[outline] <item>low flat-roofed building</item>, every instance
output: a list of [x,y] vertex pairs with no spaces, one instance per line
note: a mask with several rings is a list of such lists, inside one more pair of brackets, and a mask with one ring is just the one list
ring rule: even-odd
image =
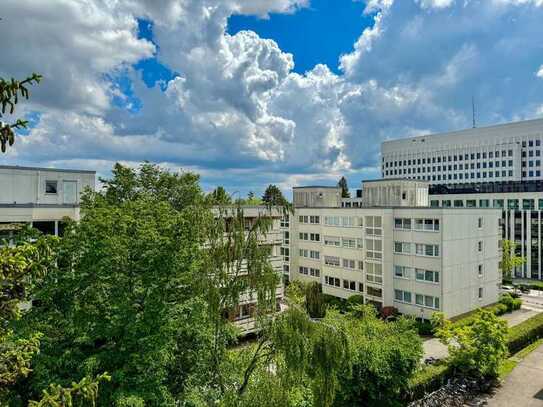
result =
[[54,234],[59,234],[62,228],[62,219],[66,217],[76,220],[80,219],[80,195],[86,188],[95,189],[95,171],[10,166],[0,166],[0,233],[4,236],[8,235],[13,228],[13,224],[29,224],[45,233]]

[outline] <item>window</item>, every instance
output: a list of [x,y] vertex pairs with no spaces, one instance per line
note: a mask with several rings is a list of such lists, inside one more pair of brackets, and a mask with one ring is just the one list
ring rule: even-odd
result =
[[478,277],[482,277],[483,275],[483,264],[479,264],[478,267]]
[[324,256],[324,261],[326,265],[335,267],[339,267],[340,265],[340,258],[335,256]]
[[315,268],[310,268],[309,271],[311,276],[314,277],[320,277],[320,270]]
[[302,274],[307,275],[309,274],[309,270],[308,268],[304,266],[300,266],[299,269],[299,273]]
[[363,283],[360,283],[359,281],[358,286],[358,291],[360,292],[364,292]]
[[419,281],[435,283],[439,283],[439,272],[435,271],[426,270],[417,268],[415,271],[416,280]]
[[[489,208],[490,206],[490,201],[487,199],[480,199],[479,202],[479,207],[484,208]],[[491,172],[490,174],[492,174]]]
[[325,274],[325,285],[340,287],[340,279],[335,277],[327,276]]
[[523,199],[522,202],[522,206],[524,210],[534,210],[535,208],[535,201],[532,199]]
[[[454,200],[454,207],[462,207],[464,206],[463,201],[464,200]],[[473,176],[472,177],[473,179]]]
[[438,297],[428,296],[429,295],[416,294],[415,299],[416,304],[420,306],[426,307],[428,308],[439,309],[439,299]]
[[519,201],[516,199],[508,199],[507,201],[508,209],[519,209]]
[[478,227],[480,230],[483,226],[483,219],[484,218],[480,217],[478,219]]
[[308,233],[300,232],[299,235],[299,239],[302,240],[309,240],[309,236]]
[[320,253],[319,251],[311,250],[310,253],[310,258],[313,259],[317,260],[320,259]]
[[479,287],[478,292],[478,298],[481,299],[483,298],[483,287]]
[[310,216],[309,219],[309,223],[312,224],[320,224],[320,217],[318,216]]
[[354,238],[342,238],[342,246],[345,248],[355,249],[356,247],[356,239]]
[[365,266],[366,272],[366,281],[373,283],[382,284],[382,265],[377,263],[372,263],[366,262]]
[[309,253],[307,249],[301,249],[300,247],[299,252],[299,256],[302,257],[309,257]]
[[478,244],[478,252],[480,252],[480,254],[483,250],[483,241],[479,241]]
[[359,270],[363,270],[364,269],[363,264],[364,264],[363,261],[358,261],[358,268]]
[[316,233],[311,233],[310,236],[310,240],[312,241],[319,242],[320,240],[320,234]]
[[418,243],[415,245],[416,249],[416,253],[417,255],[426,256],[430,256],[435,257],[439,256],[439,247],[438,245],[426,244],[420,244]]
[[48,194],[57,194],[57,181],[55,180],[46,180],[45,183],[45,193]]
[[367,295],[374,296],[372,297],[377,297],[381,298],[382,296],[382,290],[383,289],[370,286],[367,286]]
[[328,236],[324,236],[324,244],[328,246],[332,246],[339,247],[341,246],[340,238],[338,237]]
[[394,242],[394,251],[395,253],[408,254],[411,252],[411,243],[407,242]]
[[309,216],[308,218],[308,216],[304,216],[300,215],[299,218],[299,223],[308,223]]
[[411,228],[411,219],[409,218],[395,218],[395,228],[398,229],[403,229],[410,230]]
[[405,266],[401,266],[395,265],[394,268],[394,277],[398,278],[409,279],[410,274],[410,270],[409,268]]
[[439,231],[439,219],[415,219],[414,222],[414,229],[416,230],[433,231]]
[[381,259],[382,257],[382,241],[380,240],[366,239],[366,257],[368,258],[377,259]]
[[466,203],[466,207],[471,208],[475,208],[476,206],[476,200],[467,200]]
[[356,262],[355,260],[347,259],[342,259],[342,264],[344,268],[355,269],[356,267]]
[[396,289],[394,290],[395,294],[395,300],[399,302],[412,303],[411,292],[404,291]]
[[343,280],[343,288],[348,290],[355,291],[356,291],[356,282],[354,281],[347,280]]

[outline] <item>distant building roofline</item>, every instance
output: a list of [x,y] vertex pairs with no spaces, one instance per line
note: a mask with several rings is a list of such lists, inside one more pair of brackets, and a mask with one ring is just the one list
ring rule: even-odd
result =
[[448,136],[463,133],[476,131],[480,130],[487,131],[492,130],[497,128],[512,127],[526,126],[533,125],[539,125],[543,126],[543,118],[537,118],[539,119],[534,119],[504,123],[478,127],[470,128],[466,128],[462,129],[443,132],[430,133],[422,134],[414,136],[398,138],[391,139],[383,141],[382,144],[394,143],[397,142],[427,137],[442,136]]
[[34,171],[46,171],[53,172],[72,173],[91,174],[95,175],[96,171],[87,170],[67,169],[52,168],[40,167],[29,167],[13,165],[0,165],[0,170],[5,169],[17,170]]
[[294,186],[293,189],[301,189],[308,188],[306,189],[313,188],[317,188],[334,189],[340,189],[340,187],[338,186],[324,186],[314,185],[312,186]]
[[423,183],[429,183],[429,181],[425,180],[412,179],[404,178],[382,178],[380,179],[374,179],[364,180],[360,181],[364,184],[365,183],[383,182],[394,181],[410,182]]

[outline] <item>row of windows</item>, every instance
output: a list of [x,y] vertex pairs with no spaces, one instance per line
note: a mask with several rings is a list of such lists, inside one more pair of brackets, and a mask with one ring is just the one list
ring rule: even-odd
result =
[[[500,177],[500,171],[487,171],[483,172],[479,172],[446,174],[430,175],[415,176],[411,177],[417,179],[437,181],[456,180],[462,180]],[[501,177],[513,177],[513,170],[507,170],[509,171],[501,170]],[[391,171],[385,171],[384,174],[386,176],[391,175],[402,175],[401,172],[397,174],[395,170],[394,173]],[[530,171],[531,176],[540,176],[542,171],[538,170],[536,171]],[[525,178],[527,176],[525,172],[522,173]],[[407,174],[411,174],[410,169]],[[405,170],[404,170],[403,174],[406,174]],[[415,172],[413,168],[413,175]]]
[[371,283],[382,284],[383,281],[382,276],[382,265],[378,263],[374,263],[366,262],[365,268],[366,270],[366,281]]
[[358,270],[363,270],[363,261],[358,261],[351,259],[342,258],[335,256],[324,256],[324,261],[327,266],[336,267],[341,267],[351,269],[356,269],[358,264]]
[[328,246],[348,248],[351,249],[359,249],[363,248],[363,239],[359,238],[352,238],[332,236],[323,236],[324,244]]
[[302,266],[299,267],[299,272],[300,274],[309,275],[313,277],[320,277],[320,270],[316,268],[313,268]]
[[299,223],[314,224],[320,224],[320,218],[319,216],[307,215],[301,215],[297,218],[299,219]]
[[299,249],[299,253],[300,257],[310,258],[315,260],[319,260],[320,258],[320,253],[319,251],[304,249]]
[[406,266],[402,266],[394,265],[394,277],[399,278],[407,279],[411,279],[414,274],[416,281],[439,283],[439,271],[426,270],[417,268],[414,269]]
[[[513,167],[513,160],[504,160],[500,161],[480,162],[475,163],[465,164],[444,165],[442,166],[414,167],[406,168],[408,174],[413,173],[436,172],[455,171],[459,170],[496,168]],[[536,166],[540,166],[540,160],[530,161],[532,164],[532,168],[536,162]],[[392,170],[389,170],[388,174],[392,174]],[[401,168],[399,172],[401,175]]]
[[299,239],[302,240],[318,242],[320,242],[320,234],[318,233],[314,233],[300,232],[299,235]]
[[[420,306],[439,310],[440,305],[439,297],[428,296],[430,295],[415,294],[415,304]],[[394,295],[395,301],[399,302],[408,303],[412,303],[412,293],[408,291],[398,290],[400,289],[394,289]]]
[[342,227],[359,227],[363,226],[363,221],[362,217],[344,216],[325,216],[325,225],[329,226]]
[[412,229],[422,231],[439,231],[440,227],[439,219],[424,219],[418,218],[414,219],[408,218],[395,218],[395,229],[411,230]]
[[439,245],[428,244],[414,243],[415,249],[413,253],[412,251],[413,247],[413,243],[409,242],[399,242],[395,241],[394,244],[394,252],[400,254],[413,254],[425,256],[439,257]]
[[[494,199],[492,202],[492,207],[495,208],[504,209],[507,203],[507,209],[520,209],[520,203],[522,203],[522,209],[529,210],[536,210],[536,199],[521,199],[523,200],[515,199]],[[470,199],[466,200],[460,199],[458,200],[441,200],[441,206],[444,207],[464,207],[473,208],[477,207],[484,208],[490,208],[491,201],[488,199]],[[430,207],[440,207],[440,201],[438,200],[430,200]],[[543,199],[538,199],[538,209],[543,211]]]
[[341,279],[334,277],[325,275],[325,285],[336,287],[342,287],[347,290],[363,292],[364,290],[363,284],[358,282],[358,283],[354,281],[343,279],[343,284],[341,284]]
[[464,160],[470,160],[491,158],[509,157],[513,157],[513,150],[501,150],[501,155],[499,150],[496,151],[483,152],[455,155],[433,157],[429,158],[407,159],[395,161],[385,161],[385,167],[395,167],[417,165],[434,163],[463,161]]

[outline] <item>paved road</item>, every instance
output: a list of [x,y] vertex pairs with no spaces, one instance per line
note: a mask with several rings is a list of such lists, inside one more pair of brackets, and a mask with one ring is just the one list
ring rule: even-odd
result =
[[488,401],[488,406],[493,407],[539,407],[543,406],[543,344],[520,362],[507,377],[502,385]]
[[[509,327],[514,326],[534,316],[543,311],[543,297],[541,297],[542,303],[541,308],[530,307],[528,308],[523,305],[521,309],[505,315],[501,316],[501,318],[507,321]],[[434,338],[426,339],[423,343],[423,348],[424,352],[423,356],[423,360],[430,357],[441,359],[448,357],[448,351],[446,346],[440,343],[438,339]],[[525,300],[523,295],[523,301]]]

